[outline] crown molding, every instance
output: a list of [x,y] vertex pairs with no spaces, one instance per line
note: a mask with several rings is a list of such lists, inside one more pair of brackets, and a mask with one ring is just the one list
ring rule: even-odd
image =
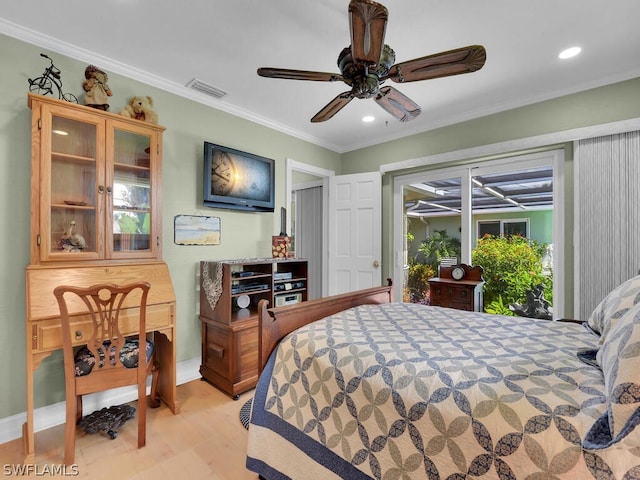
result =
[[39,47],[58,53],[79,61],[98,65],[108,71],[176,95],[272,129],[285,134],[336,152],[341,153],[338,146],[328,143],[316,137],[278,123],[249,111],[229,104],[206,95],[133,66],[125,64],[50,36],[34,31],[0,18],[0,33]]

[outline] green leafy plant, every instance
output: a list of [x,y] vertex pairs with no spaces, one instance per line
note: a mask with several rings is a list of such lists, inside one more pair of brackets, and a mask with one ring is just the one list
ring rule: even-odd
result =
[[414,303],[428,303],[428,295],[429,287],[428,280],[436,276],[436,270],[433,266],[418,262],[414,262],[409,265],[408,270],[406,286],[406,296],[405,300]]
[[427,264],[432,266],[436,269],[443,257],[455,257],[460,258],[461,250],[461,243],[458,238],[450,237],[446,229],[441,230],[435,230],[433,234],[423,241],[418,248],[418,256],[422,256],[422,260]]
[[485,305],[484,311],[488,313],[500,315],[514,316],[515,314],[509,309],[509,305],[505,305],[501,295],[499,295],[497,300],[493,300],[489,305]]
[[494,236],[488,235],[478,240],[478,245],[472,255],[473,265],[481,265],[484,270],[484,302],[487,308],[500,308],[516,302],[521,303],[526,300],[526,292],[535,286],[541,284],[545,284],[545,298],[551,303],[552,297],[552,279],[542,274],[542,260],[546,247],[521,236]]

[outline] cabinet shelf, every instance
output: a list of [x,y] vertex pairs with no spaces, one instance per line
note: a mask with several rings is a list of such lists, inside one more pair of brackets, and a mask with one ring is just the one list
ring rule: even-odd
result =
[[274,281],[274,284],[281,284],[292,283],[296,282],[307,281],[307,277],[293,277],[289,279],[277,280]]
[[95,158],[91,157],[76,155],[65,153],[55,152],[51,152],[51,156],[52,160],[62,162],[74,163],[81,164],[95,164],[96,160]]
[[120,212],[141,213],[150,213],[150,210],[151,211],[149,207],[130,207],[118,206],[114,206],[114,212]]
[[141,165],[115,162],[114,165],[118,170],[125,170],[135,172],[146,172],[150,171],[150,167],[147,159],[147,165]]
[[264,289],[258,290],[252,290],[242,291],[230,294],[232,298],[235,298],[244,295],[252,296],[255,295],[267,293],[269,293],[272,291],[268,288]]
[[62,204],[57,203],[50,205],[53,207],[51,208],[56,208],[68,210],[86,210],[91,211],[95,210],[95,206],[91,205],[67,204]]

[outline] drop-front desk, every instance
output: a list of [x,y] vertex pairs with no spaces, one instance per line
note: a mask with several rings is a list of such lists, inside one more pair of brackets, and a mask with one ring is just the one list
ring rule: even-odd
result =
[[[176,311],[175,296],[167,267],[164,262],[154,261],[148,263],[77,266],[59,266],[30,265],[26,270],[27,331],[26,342],[27,379],[26,422],[23,426],[23,435],[25,463],[35,463],[34,426],[34,372],[43,360],[57,350],[62,349],[62,338],[58,304],[53,294],[54,288],[59,285],[88,286],[99,283],[125,284],[137,281],[147,281],[152,285],[148,295],[146,329],[154,338],[157,359],[160,365],[158,391],[162,401],[167,404],[175,415],[181,410],[176,395]],[[85,343],[91,332],[90,322],[82,303],[78,302],[70,305],[70,312],[74,317],[74,329],[77,345]],[[131,320],[123,322],[134,328],[133,314]]]

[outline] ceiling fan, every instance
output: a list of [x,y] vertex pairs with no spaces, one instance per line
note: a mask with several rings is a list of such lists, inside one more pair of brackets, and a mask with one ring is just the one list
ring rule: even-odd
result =
[[350,86],[351,90],[339,94],[312,118],[310,122],[322,122],[328,120],[355,98],[373,98],[386,111],[401,121],[406,122],[418,116],[421,112],[420,106],[392,86],[381,86],[388,79],[400,83],[431,79],[473,72],[482,68],[486,59],[486,52],[483,46],[475,45],[439,53],[395,64],[395,52],[384,41],[388,12],[384,6],[371,0],[351,0],[348,8],[350,24],[351,45],[342,50],[337,61],[341,74],[266,67],[260,68],[256,71],[261,77],[330,82],[341,81]]

